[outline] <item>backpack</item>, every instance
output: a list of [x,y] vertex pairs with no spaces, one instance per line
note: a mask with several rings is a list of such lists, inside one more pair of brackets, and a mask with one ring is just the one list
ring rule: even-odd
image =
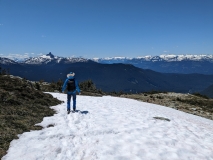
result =
[[72,91],[76,90],[75,81],[74,79],[69,79],[67,83],[67,89],[68,91]]

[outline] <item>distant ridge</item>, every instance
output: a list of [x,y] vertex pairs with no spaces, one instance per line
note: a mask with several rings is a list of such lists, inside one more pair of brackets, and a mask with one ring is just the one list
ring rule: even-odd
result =
[[9,64],[16,64],[18,63],[13,60],[7,58],[1,57],[0,58],[0,64],[8,65]]
[[[183,55],[165,54],[157,56],[152,56],[150,55],[132,58],[128,57],[114,57],[96,58],[91,58],[91,59],[79,57],[66,57],[54,56],[50,51],[48,54],[39,56],[37,57],[26,58],[21,62],[25,63],[29,63],[31,62],[36,63],[41,63],[47,60],[58,60],[59,63],[61,61],[59,60],[65,59],[71,61],[71,59],[73,59],[83,61],[91,60],[93,61],[103,63],[101,62],[112,63],[117,62],[119,63],[133,60],[150,61],[154,62],[163,61],[169,62],[180,61],[208,61],[213,62],[213,55],[204,55],[206,54],[200,55]],[[12,59],[8,58],[6,59],[14,60],[12,61],[18,62],[22,60],[14,57]]]
[[48,54],[39,56],[37,57],[33,57],[22,59],[20,59],[17,57],[10,58],[6,58],[14,61],[18,63],[22,61],[22,63],[31,63],[31,62],[35,64],[37,61],[37,63],[41,63],[47,60],[49,60],[48,62],[52,60],[58,60],[59,63],[63,58],[63,60],[65,59],[70,61],[74,59],[76,60],[83,61],[91,60],[96,62],[103,63],[101,62],[110,63],[119,63],[126,62],[134,60],[148,61],[155,62],[159,62],[163,61],[167,62],[194,61],[206,61],[213,62],[213,55],[207,55],[203,54],[199,55],[191,55],[189,54],[183,55],[165,54],[157,56],[153,56],[149,55],[131,58],[129,57],[114,57],[96,58],[91,58],[91,59],[79,57],[62,57],[53,55],[50,51]]
[[62,58],[50,55],[46,55],[37,57],[30,59],[29,63],[17,63],[11,60],[12,64],[8,59],[3,59],[4,64],[2,63],[0,64],[2,68],[9,70],[9,73],[13,75],[23,77],[30,80],[34,81],[38,81],[43,80],[49,82],[61,80],[65,79],[67,74],[71,71],[75,72],[77,80],[80,82],[87,80],[92,80],[95,84],[97,89],[100,89],[107,92],[120,91],[133,93],[137,93],[149,91],[153,90],[162,91],[167,91],[183,93],[188,93],[199,92],[203,90],[209,86],[213,84],[213,75],[195,74],[187,74],[165,73],[156,72],[148,69],[143,69],[136,67],[131,64],[124,64],[120,63],[114,64],[103,64],[95,62],[90,60],[79,58],[72,58],[70,59]]
[[120,63],[131,64],[137,67],[144,69],[150,69],[158,72],[167,73],[179,73],[188,74],[192,73],[209,74],[213,74],[213,55],[162,55],[158,56],[146,56],[134,58],[122,57],[118,57],[98,58],[94,58],[93,60],[99,63],[111,64],[116,63]]
[[33,57],[28,59],[21,63],[28,64],[40,64],[55,63],[68,63],[83,62],[87,62],[88,60],[89,59],[82,58],[78,57],[80,58],[67,57],[67,58],[56,56],[54,56],[50,51],[50,53],[46,55],[42,55],[38,57]]
[[124,57],[116,57],[100,58],[96,58],[90,59],[79,57],[64,57],[54,56],[50,51],[50,53],[46,55],[42,55],[37,57],[33,57],[26,59],[23,61],[18,60],[14,61],[7,58],[1,58],[0,60],[0,64],[12,64],[31,65],[54,64],[68,64],[80,62],[95,62],[103,64],[110,64],[117,63],[130,64],[142,69],[149,69],[157,72],[166,73],[173,73],[190,74],[194,73],[210,75],[213,74],[213,55],[170,55],[150,56],[146,56],[134,58]]
[[213,63],[213,55],[181,55],[167,54],[169,55],[163,54],[165,55],[156,56],[152,56],[150,55],[138,57],[133,58],[125,57],[114,57],[98,58],[93,58],[94,61],[99,62],[106,61],[111,62],[116,61],[114,62],[121,61],[138,60],[149,61],[155,62],[158,61],[168,61],[166,62],[181,61],[212,61]]

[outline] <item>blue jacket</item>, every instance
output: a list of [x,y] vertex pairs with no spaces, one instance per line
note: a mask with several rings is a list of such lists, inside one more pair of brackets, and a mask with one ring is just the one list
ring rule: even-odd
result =
[[[71,76],[67,78],[64,83],[62,88],[62,92],[64,92],[65,88],[66,90],[68,80],[71,79],[75,79],[75,78]],[[72,92],[68,92],[68,94],[71,93],[75,93],[76,91],[77,90],[80,94],[80,91],[77,80],[75,80],[75,82],[76,90]]]

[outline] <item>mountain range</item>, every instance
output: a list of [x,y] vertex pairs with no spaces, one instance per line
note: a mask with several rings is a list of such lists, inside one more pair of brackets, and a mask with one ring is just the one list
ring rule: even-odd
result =
[[55,56],[49,52],[49,54],[38,57],[28,59],[23,62],[17,62],[10,60],[6,58],[0,58],[0,63],[2,68],[9,69],[11,74],[23,77],[27,79],[37,81],[42,80],[50,82],[60,80],[58,79],[65,80],[66,74],[73,70],[76,74],[76,78],[79,82],[90,79],[95,83],[97,88],[107,92],[116,91],[132,92],[132,93],[149,91],[153,90],[179,92],[183,93],[200,92],[206,88],[213,84],[213,75],[196,74],[161,73],[147,69],[142,69],[135,66],[131,64],[124,64],[120,63],[114,64],[108,64],[98,63],[93,60],[81,58],[64,58]]
[[148,69],[159,72],[166,73],[179,73],[188,74],[192,73],[209,74],[213,74],[213,55],[170,55],[150,56],[146,56],[134,58],[122,57],[118,57],[96,58],[88,59],[84,58],[64,57],[55,56],[50,52],[49,54],[30,58],[21,60],[16,58],[14,58],[14,62],[11,62],[12,60],[7,59],[6,62],[3,61],[3,63],[7,63],[10,61],[9,63],[13,63],[18,62],[16,63],[33,64],[37,64],[58,63],[68,63],[82,62],[93,61],[104,64],[122,63],[127,64],[131,64],[135,66],[136,67],[144,69]]
[[100,58],[99,58],[92,59],[96,61],[96,62],[109,64],[116,63],[120,63],[131,64],[137,67],[144,69],[150,69],[158,72],[167,73],[180,73],[187,74],[192,73],[209,74],[213,74],[213,55],[162,55],[158,56],[147,56],[134,58],[120,57]]

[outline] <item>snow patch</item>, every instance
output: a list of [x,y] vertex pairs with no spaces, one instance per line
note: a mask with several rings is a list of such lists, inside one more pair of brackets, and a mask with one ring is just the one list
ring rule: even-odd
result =
[[[211,120],[206,119],[169,108],[161,106],[124,98],[118,98],[109,96],[99,97],[77,96],[77,105],[78,113],[66,114],[66,103],[52,107],[58,113],[51,117],[45,117],[39,125],[44,126],[43,130],[27,132],[19,136],[19,139],[12,141],[7,155],[3,157],[3,160],[33,160],[37,159],[56,160],[63,160],[73,159],[77,160],[84,159],[94,160],[129,159],[139,160],[162,159],[182,160],[193,159],[213,159],[213,124]],[[66,102],[66,94],[54,93],[50,93],[55,97]],[[152,118],[155,117],[163,117],[171,121]]]

